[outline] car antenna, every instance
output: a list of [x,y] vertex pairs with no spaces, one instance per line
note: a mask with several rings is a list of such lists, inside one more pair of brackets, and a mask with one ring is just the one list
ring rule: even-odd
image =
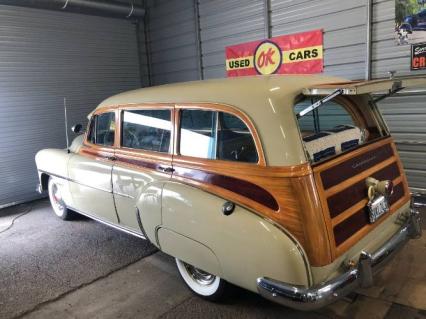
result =
[[63,102],[64,108],[65,124],[65,132],[66,138],[67,152],[70,153],[69,146],[68,130],[67,119],[67,112],[66,97],[64,97]]

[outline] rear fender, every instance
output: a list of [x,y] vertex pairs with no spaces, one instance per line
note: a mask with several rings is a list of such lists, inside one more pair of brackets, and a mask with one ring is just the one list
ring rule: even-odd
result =
[[[190,239],[208,248],[218,260],[219,268],[216,264],[206,265],[207,261],[203,254],[199,254],[189,248],[183,252],[179,249],[166,252],[189,263],[189,259],[196,266],[207,271],[218,268],[217,273],[211,272],[220,276],[232,283],[252,291],[257,291],[256,279],[260,277],[267,277],[288,283],[307,286],[311,282],[310,268],[302,248],[294,238],[268,220],[259,216],[245,208],[236,205],[234,211],[229,215],[225,215],[222,211],[222,207],[226,200],[215,195],[190,186],[175,182],[166,182],[163,189],[162,210],[162,226],[175,233]],[[161,236],[160,241],[162,247],[166,245],[172,247],[174,243],[168,242],[168,238]]]

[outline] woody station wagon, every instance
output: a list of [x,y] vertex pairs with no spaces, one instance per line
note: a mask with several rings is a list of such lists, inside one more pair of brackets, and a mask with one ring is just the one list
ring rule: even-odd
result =
[[45,149],[36,155],[41,191],[48,191],[54,213],[62,219],[69,219],[77,212],[126,232],[148,240],[162,251],[176,258],[177,267],[185,282],[193,292],[208,299],[222,297],[229,283],[256,292],[269,299],[290,307],[306,310],[322,307],[358,288],[372,286],[374,274],[410,239],[420,237],[419,214],[410,204],[410,194],[403,168],[393,140],[374,102],[405,88],[426,85],[426,78],[397,79],[357,82],[322,76],[294,76],[247,77],[174,84],[136,90],[116,95],[102,102],[90,115],[86,132],[75,139],[69,150]]

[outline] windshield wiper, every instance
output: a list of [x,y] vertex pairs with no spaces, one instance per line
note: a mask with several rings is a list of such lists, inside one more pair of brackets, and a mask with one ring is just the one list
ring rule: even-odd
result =
[[301,111],[296,115],[297,119],[301,118],[302,117],[312,111],[319,107],[325,103],[338,96],[343,94],[344,90],[342,89],[337,89],[329,95],[319,100],[313,104],[307,107]]

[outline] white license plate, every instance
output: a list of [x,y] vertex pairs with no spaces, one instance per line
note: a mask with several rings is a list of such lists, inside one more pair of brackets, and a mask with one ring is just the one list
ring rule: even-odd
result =
[[384,214],[389,211],[389,204],[387,200],[384,196],[380,195],[375,197],[371,200],[369,202],[367,206],[369,210],[369,219],[370,223],[374,223],[375,222]]

